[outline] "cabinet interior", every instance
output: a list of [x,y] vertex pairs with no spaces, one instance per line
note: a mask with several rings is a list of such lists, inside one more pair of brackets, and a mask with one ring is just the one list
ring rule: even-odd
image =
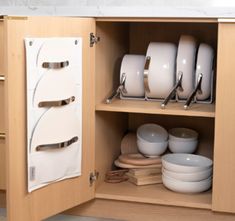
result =
[[150,41],[171,42],[177,44],[181,34],[189,34],[195,36],[199,42],[203,42],[212,45],[216,52],[217,44],[217,23],[211,23],[157,22],[111,22],[100,21],[96,23],[97,30],[97,34],[100,38],[100,42],[96,46],[96,130],[96,169],[99,173],[99,178],[96,185],[96,197],[103,199],[121,200],[128,201],[189,207],[211,209],[212,190],[203,193],[187,195],[173,192],[168,190],[161,184],[138,187],[127,182],[118,184],[109,184],[104,182],[105,173],[109,170],[114,169],[113,161],[117,158],[120,153],[120,146],[122,137],[129,131],[135,131],[139,125],[146,123],[154,122],[161,125],[167,129],[175,127],[186,127],[194,129],[198,131],[200,135],[197,153],[213,159],[214,128],[215,108],[214,104],[193,104],[191,108],[187,111],[183,110],[183,103],[178,103],[170,104],[165,110],[161,110],[159,102],[133,101],[115,99],[113,103],[108,105],[104,103],[105,99],[116,88],[119,81],[119,71],[121,62],[123,55],[127,53],[138,54],[145,54],[148,45]]

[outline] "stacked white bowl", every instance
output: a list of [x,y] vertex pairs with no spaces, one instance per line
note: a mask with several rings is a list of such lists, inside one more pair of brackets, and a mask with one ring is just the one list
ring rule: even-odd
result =
[[140,126],[137,130],[137,144],[139,152],[143,154],[144,156],[149,157],[157,157],[164,153],[166,151],[168,144],[168,132],[162,127],[156,124],[150,123],[152,124],[145,124]]
[[174,153],[172,154],[167,154],[162,157],[162,180],[164,185],[169,189],[176,192],[187,193],[196,193],[203,192],[207,190],[211,187],[212,183],[212,167],[213,161],[203,156],[191,154]]
[[169,148],[171,152],[176,153],[194,153],[197,147],[198,143],[198,133],[194,130],[186,128],[174,128],[169,130]]

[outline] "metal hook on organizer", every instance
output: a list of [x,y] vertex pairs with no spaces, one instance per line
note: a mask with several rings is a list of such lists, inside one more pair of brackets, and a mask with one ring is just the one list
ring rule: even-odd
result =
[[202,94],[201,86],[203,75],[201,72],[198,76],[197,84],[194,90],[189,97],[186,102],[184,106],[185,111],[187,109],[188,109],[193,99],[196,95],[198,92],[198,94]]
[[5,76],[4,75],[0,75],[0,81],[5,81]]
[[117,89],[117,90],[113,92],[111,96],[106,99],[106,103],[109,104],[111,103],[113,99],[120,95],[122,93],[126,94],[127,92],[126,87],[125,89],[126,75],[125,73],[122,73],[120,80],[120,84]]
[[173,96],[176,94],[177,89],[181,91],[183,91],[182,84],[183,74],[184,73],[180,71],[178,74],[178,80],[176,84],[170,92],[169,94],[162,103],[161,106],[161,107],[163,110]]

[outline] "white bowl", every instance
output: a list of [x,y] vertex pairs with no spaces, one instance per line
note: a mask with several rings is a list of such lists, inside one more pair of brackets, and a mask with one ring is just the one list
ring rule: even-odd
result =
[[196,69],[196,75],[195,84],[197,81],[199,73],[203,75],[201,85],[202,94],[197,93],[196,98],[199,100],[205,100],[209,98],[211,94],[212,84],[213,65],[214,53],[213,48],[209,45],[203,43],[201,44],[200,45],[198,51]]
[[149,157],[159,156],[165,152],[167,148],[168,144],[168,141],[165,141],[153,143],[145,142],[141,140],[137,139],[137,144],[139,152],[143,154],[144,156]]
[[199,181],[209,178],[212,174],[212,168],[209,168],[209,169],[197,172],[189,173],[183,173],[175,172],[168,170],[163,167],[162,168],[162,174],[163,174],[171,178],[173,178],[182,181],[188,181],[192,182]]
[[190,94],[194,88],[195,78],[195,73],[194,75],[195,69],[195,65],[197,46],[196,40],[193,36],[187,35],[182,35],[180,38],[179,42],[177,55],[176,70],[177,79],[180,72],[182,72],[183,73],[182,84],[183,91],[177,91],[177,96],[178,94],[179,99],[187,99]]
[[148,77],[148,81],[150,92],[146,94],[150,98],[159,98],[163,99],[167,97],[169,93],[170,90],[174,87],[175,79],[175,70],[176,56],[177,48],[175,44],[171,43],[155,42],[151,42],[148,46],[146,56],[149,56],[151,58],[149,68]]
[[172,153],[194,153],[196,151],[198,143],[198,140],[191,140],[187,141],[189,140],[182,141],[169,139],[169,148]]
[[138,126],[137,133],[137,138],[145,142],[153,143],[165,141],[168,139],[168,132],[162,127],[156,124],[144,124],[139,127]]
[[211,187],[212,183],[212,178],[210,177],[207,179],[196,182],[194,182],[180,181],[172,178],[165,175],[162,175],[162,180],[164,185],[169,189],[176,192],[185,193],[198,193],[203,192],[207,190]]
[[134,55],[128,54],[123,57],[121,65],[120,74],[120,80],[123,73],[127,74],[126,75],[125,88],[127,92],[128,93],[122,93],[122,96],[135,97],[143,97],[145,93],[144,90],[143,76],[144,72],[145,56],[141,55]]
[[184,141],[197,140],[198,138],[198,133],[194,130],[187,128],[173,128],[168,131],[169,135],[169,139],[174,140],[180,141]]
[[162,157],[162,163],[163,167],[170,171],[188,173],[197,172],[209,169],[210,168],[211,168],[213,163],[212,160],[203,156],[191,154],[177,153],[173,153],[175,154],[167,154],[163,156]]

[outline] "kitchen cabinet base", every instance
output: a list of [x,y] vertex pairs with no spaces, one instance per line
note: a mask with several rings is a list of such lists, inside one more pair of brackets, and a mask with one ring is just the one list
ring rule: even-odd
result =
[[182,221],[196,221],[200,220],[213,221],[233,221],[235,217],[234,215],[221,213],[216,213],[209,210],[185,208],[181,207],[167,206],[154,205],[142,203],[127,202],[121,201],[109,200],[97,199],[89,202],[78,207],[72,209],[65,212],[66,214],[84,216],[90,216],[104,218],[110,218],[120,220],[131,220],[140,221],[145,220],[152,221],[150,220],[167,221],[179,220]]
[[172,206],[178,206],[195,208],[206,209],[211,209],[212,194],[210,190],[206,192],[195,194],[183,194],[174,192],[169,190],[162,184],[158,184],[142,186],[136,186],[129,182],[125,182],[117,184],[112,184],[103,182],[96,190],[96,198],[105,199],[124,201],[144,203],[165,205]]

